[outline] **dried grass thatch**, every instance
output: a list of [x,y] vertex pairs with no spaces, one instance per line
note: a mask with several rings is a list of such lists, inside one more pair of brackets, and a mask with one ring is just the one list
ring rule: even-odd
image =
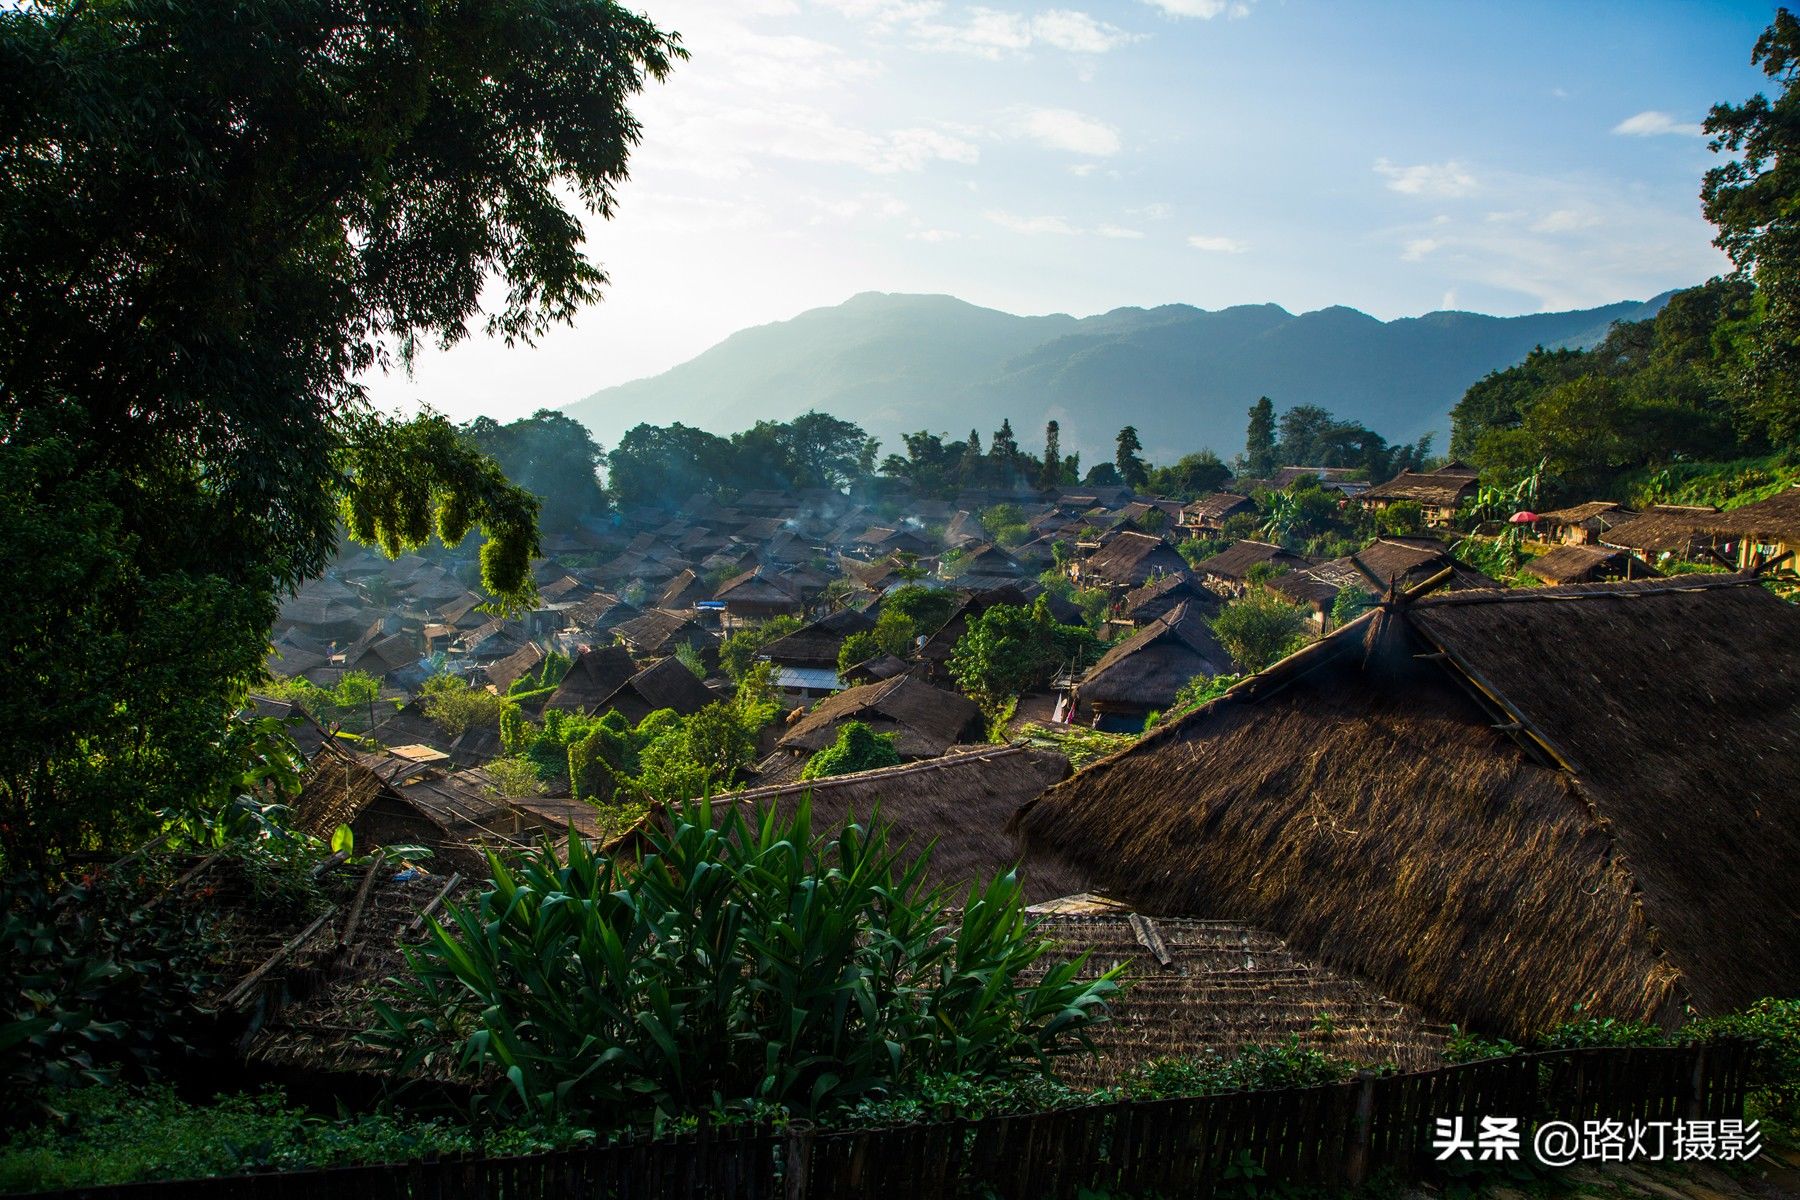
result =
[[1383,607],[1068,781],[1020,813],[1029,855],[1082,873],[1084,886],[1163,913],[1249,921],[1278,931],[1303,951],[1343,965],[1433,1012],[1518,1035],[1566,1019],[1577,1002],[1591,1013],[1671,1022],[1687,1003],[1710,1013],[1800,989],[1800,894],[1791,887],[1800,859],[1800,613],[1743,577],[1502,592],[1469,591]]
[[623,645],[615,644],[584,650],[576,657],[569,670],[545,703],[546,708],[586,713],[599,712],[606,701],[638,671],[628,651]]

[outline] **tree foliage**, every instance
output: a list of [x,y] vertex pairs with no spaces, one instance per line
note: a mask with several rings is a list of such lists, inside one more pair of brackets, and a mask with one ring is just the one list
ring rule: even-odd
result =
[[840,727],[832,745],[824,747],[811,756],[801,772],[801,779],[818,779],[897,765],[902,761],[896,747],[896,735],[875,733],[865,722],[849,721]]
[[[606,217],[639,131],[626,102],[682,54],[675,40],[608,0],[522,0],[418,6],[379,0],[350,9],[316,0],[254,0],[225,12],[203,5],[26,3],[0,13],[0,125],[0,443],[0,488],[48,553],[8,637],[8,703],[39,718],[9,725],[0,760],[8,860],[24,845],[123,838],[159,803],[198,793],[214,766],[204,739],[258,674],[279,592],[319,572],[336,544],[339,522],[390,550],[484,528],[486,585],[507,600],[529,597],[536,503],[438,417],[383,420],[364,407],[355,379],[430,342],[453,343],[478,328],[511,341],[531,339],[599,295],[606,275],[582,254],[584,231],[570,200]],[[107,677],[69,682],[103,654]]]
[[1060,668],[1079,671],[1099,657],[1099,640],[1087,628],[1059,624],[1052,615],[1042,595],[1030,606],[996,605],[970,620],[966,631],[953,648],[947,669],[965,693],[990,709],[1014,697],[1051,682]]
[[1262,589],[1253,589],[1224,607],[1210,623],[1214,633],[1242,672],[1254,674],[1300,648],[1306,641],[1307,623],[1305,611]]

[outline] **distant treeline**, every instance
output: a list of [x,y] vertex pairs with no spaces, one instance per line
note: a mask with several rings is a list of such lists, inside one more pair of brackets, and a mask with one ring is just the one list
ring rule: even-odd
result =
[[543,500],[542,525],[547,532],[565,530],[618,509],[673,508],[697,496],[737,495],[756,490],[842,490],[881,477],[905,484],[914,494],[944,498],[966,490],[1028,491],[1057,486],[1124,486],[1167,498],[1193,499],[1224,487],[1236,476],[1265,477],[1281,464],[1358,468],[1374,480],[1423,464],[1430,451],[1429,437],[1414,445],[1391,446],[1376,432],[1314,405],[1294,406],[1277,417],[1272,400],[1264,396],[1252,407],[1245,451],[1228,464],[1210,449],[1200,449],[1164,466],[1145,462],[1136,428],[1128,425],[1117,433],[1114,458],[1083,470],[1079,453],[1061,453],[1059,424],[1047,422],[1041,454],[1021,446],[1008,419],[984,441],[978,429],[959,439],[923,430],[902,436],[902,451],[880,457],[880,444],[854,422],[812,411],[789,421],[765,421],[727,437],[682,424],[634,426],[610,452],[603,452],[582,424],[550,409],[504,425],[483,417],[463,427],[475,444],[499,463],[509,478],[535,492]]

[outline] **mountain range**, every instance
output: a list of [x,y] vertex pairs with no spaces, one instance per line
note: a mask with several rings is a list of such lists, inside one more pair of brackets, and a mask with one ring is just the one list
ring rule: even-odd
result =
[[1432,433],[1439,452],[1448,447],[1450,409],[1473,381],[1522,359],[1534,346],[1586,348],[1599,342],[1615,322],[1651,318],[1671,294],[1588,309],[1505,318],[1451,310],[1384,322],[1352,308],[1336,306],[1295,315],[1272,303],[1209,311],[1181,304],[1119,309],[1090,317],[1012,315],[942,295],[870,293],[779,322],[746,329],[660,375],[602,389],[566,409],[609,445],[633,424],[682,422],[723,434],[814,409],[858,422],[890,451],[900,450],[900,433],[923,429],[959,438],[975,427],[984,440],[1008,417],[1022,446],[1036,450],[1046,420],[1060,421],[1063,451],[1079,450],[1088,464],[1111,458],[1117,428],[1133,423],[1151,461],[1168,461],[1206,446],[1228,459],[1242,447],[1248,407],[1261,395],[1273,397],[1277,410],[1312,403],[1365,424],[1398,444]]

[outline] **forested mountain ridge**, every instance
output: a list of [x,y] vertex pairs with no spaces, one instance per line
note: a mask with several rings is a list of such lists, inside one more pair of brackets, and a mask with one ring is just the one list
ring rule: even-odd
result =
[[721,432],[817,408],[856,422],[894,449],[901,433],[922,429],[958,434],[969,426],[990,429],[1008,415],[1026,429],[1057,418],[1068,447],[1103,457],[1122,418],[1136,423],[1152,456],[1169,457],[1205,444],[1228,452],[1238,442],[1247,406],[1266,393],[1283,405],[1318,404],[1404,441],[1434,431],[1441,446],[1449,435],[1448,412],[1472,383],[1521,359],[1535,346],[1591,347],[1618,321],[1646,320],[1660,309],[1667,296],[1591,309],[1503,318],[1464,312],[1438,312],[1385,322],[1342,305],[1296,315],[1272,303],[1208,311],[1181,304],[1119,309],[1085,318],[1059,315],[1020,317],[941,295],[863,293],[843,303],[743,331],[663,374],[601,390],[565,409],[608,444],[648,414]]

